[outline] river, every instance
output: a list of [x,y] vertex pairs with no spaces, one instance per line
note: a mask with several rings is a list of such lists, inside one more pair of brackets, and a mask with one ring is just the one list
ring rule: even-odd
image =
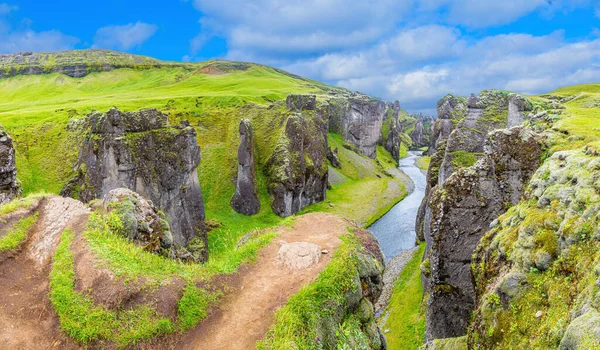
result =
[[414,181],[414,190],[400,202],[394,206],[391,210],[368,228],[376,235],[382,250],[385,255],[387,262],[400,253],[414,247],[416,238],[415,223],[418,210],[425,193],[426,183],[426,177],[420,169],[414,165],[421,152],[410,151],[408,156],[400,160],[399,168]]

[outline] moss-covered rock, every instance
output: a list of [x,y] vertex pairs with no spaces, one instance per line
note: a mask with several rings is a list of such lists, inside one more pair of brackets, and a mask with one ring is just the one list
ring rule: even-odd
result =
[[279,138],[272,154],[266,164],[266,173],[268,180],[268,190],[272,197],[271,205],[275,213],[281,216],[289,216],[296,213],[308,205],[325,200],[326,195],[328,170],[327,157],[328,148],[327,141],[327,118],[319,112],[311,110],[304,110],[300,112],[282,112],[289,113],[285,122],[285,127]]
[[0,206],[21,195],[21,188],[17,178],[17,173],[15,151],[12,139],[4,129],[0,125]]
[[489,134],[485,144],[485,156],[472,167],[458,170],[433,191],[429,203],[431,209],[428,230],[425,239],[429,246],[428,253],[432,272],[426,283],[430,290],[427,312],[427,340],[464,335],[476,302],[475,291],[471,278],[470,264],[471,256],[492,222],[506,209],[507,204],[514,205],[518,203],[531,176],[539,165],[544,143],[542,138],[526,128],[515,128],[507,130],[498,130]]
[[84,122],[87,129],[84,141],[80,149],[79,160],[75,175],[63,189],[61,195],[74,197],[86,202],[103,197],[112,190],[118,188],[127,188],[149,199],[168,216],[175,245],[185,247],[193,238],[200,237],[204,242],[205,251],[200,256],[200,261],[205,261],[207,257],[206,229],[204,223],[204,208],[197,170],[200,160],[200,150],[196,140],[196,131],[185,122],[177,127],[169,127],[167,116],[154,109],[125,113],[114,108],[105,113],[94,112],[87,116]]

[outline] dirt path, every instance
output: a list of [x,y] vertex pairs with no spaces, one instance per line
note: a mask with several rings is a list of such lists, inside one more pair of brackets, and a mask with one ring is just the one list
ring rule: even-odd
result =
[[29,232],[28,239],[20,253],[0,264],[0,333],[0,349],[46,349],[53,348],[62,349],[77,348],[61,331],[57,316],[53,311],[48,298],[49,286],[49,276],[53,254],[59,242],[62,233],[65,228],[70,228],[77,232],[85,230],[89,213],[88,209],[81,203],[75,200],[56,197],[49,197],[43,201],[40,208],[39,218]]
[[[313,281],[331,260],[333,253],[342,241],[338,238],[347,232],[347,223],[339,217],[322,213],[315,213],[298,217],[294,226],[290,229],[281,229],[280,236],[269,245],[261,250],[257,262],[239,273],[234,284],[219,303],[219,309],[213,313],[194,330],[186,334],[183,344],[183,349],[230,350],[242,349],[246,350],[255,348],[255,343],[263,337],[273,323],[275,311],[285,303],[291,295],[295,294],[305,285]],[[291,270],[277,261],[278,250],[284,242],[307,242],[316,244],[330,253],[323,254],[318,264],[301,270]]]

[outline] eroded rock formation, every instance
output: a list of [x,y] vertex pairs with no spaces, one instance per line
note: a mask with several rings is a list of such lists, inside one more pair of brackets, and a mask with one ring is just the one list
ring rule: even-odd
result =
[[[281,216],[289,216],[296,213],[306,206],[324,200],[326,195],[328,166],[326,157],[328,152],[327,137],[327,118],[317,111],[309,109],[298,110],[298,106],[312,108],[312,103],[304,103],[304,96],[295,96],[287,99],[294,102],[291,106],[295,106],[296,110],[291,111],[285,122],[285,128],[271,156],[266,164],[266,173],[268,180],[268,190],[272,197],[272,208],[275,213]],[[313,100],[309,96],[307,100]]]
[[345,141],[355,146],[365,155],[374,159],[376,156],[376,148],[380,139],[382,126],[386,110],[386,106],[382,101],[363,98],[353,98],[348,100],[349,106],[342,118],[342,134]]
[[254,137],[250,120],[244,119],[240,123],[239,129],[240,137],[240,145],[238,151],[238,168],[236,182],[236,189],[233,197],[231,201],[232,208],[237,212],[246,215],[254,215],[260,211],[260,202],[257,189],[256,180],[256,166],[254,146]]
[[431,142],[431,138],[433,130],[433,125],[434,119],[431,117],[418,115],[413,117],[417,118],[416,119],[416,123],[414,128],[410,136],[414,147],[416,148],[429,147]]
[[0,205],[4,204],[21,195],[21,188],[17,179],[17,175],[15,151],[12,139],[4,129],[0,126]]
[[196,131],[186,123],[176,127],[169,127],[167,116],[153,109],[124,113],[113,107],[106,113],[94,112],[88,115],[85,121],[89,131],[80,150],[80,155],[75,177],[64,187],[61,194],[74,197],[86,202],[103,197],[112,190],[118,188],[127,188],[151,200],[168,216],[175,246],[193,247],[193,255],[199,257],[199,261],[205,261],[207,257],[207,248],[204,207],[197,170],[200,160],[200,149],[196,140]]
[[392,156],[398,162],[400,158],[400,153],[401,145],[403,141],[402,134],[403,136],[403,127],[400,122],[399,118],[400,114],[400,105],[398,101],[393,104],[388,105],[388,109],[390,112],[386,115],[390,118],[389,125],[389,130],[388,135],[381,135],[386,136],[385,139],[384,147]]
[[433,190],[429,204],[431,209],[428,228],[431,232],[425,232],[429,255],[430,274],[426,276],[429,293],[426,340],[454,337],[464,335],[475,304],[475,293],[470,271],[471,257],[475,248],[493,221],[511,205],[517,204],[520,200],[525,187],[534,171],[538,168],[543,150],[543,141],[540,136],[525,128],[519,127],[510,129],[493,131],[487,137],[482,158],[472,167],[458,169],[439,186]]

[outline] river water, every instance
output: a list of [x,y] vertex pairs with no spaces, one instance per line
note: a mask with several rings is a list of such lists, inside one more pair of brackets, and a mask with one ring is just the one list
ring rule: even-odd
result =
[[425,193],[426,181],[426,177],[423,173],[414,163],[421,153],[411,151],[408,156],[400,160],[399,168],[414,181],[414,190],[404,199],[396,205],[386,214],[368,228],[375,234],[379,242],[382,250],[385,255],[387,262],[400,253],[411,248],[415,247],[415,241],[416,237],[415,224],[417,212]]

